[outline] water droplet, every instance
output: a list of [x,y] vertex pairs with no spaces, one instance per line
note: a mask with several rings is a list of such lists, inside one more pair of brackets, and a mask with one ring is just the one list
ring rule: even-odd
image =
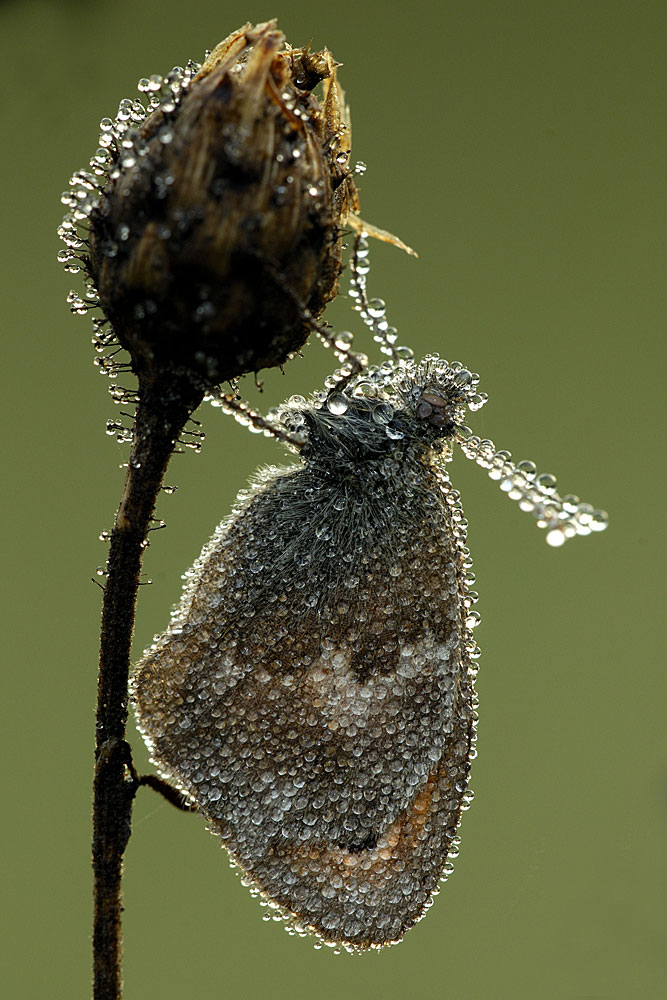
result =
[[394,407],[389,404],[381,401],[380,403],[373,407],[372,414],[374,422],[381,425],[388,424],[393,418],[395,414]]
[[334,346],[341,351],[348,351],[353,342],[353,333],[344,330],[336,333],[334,336]]
[[382,318],[386,312],[386,304],[384,300],[380,298],[374,298],[368,301],[368,314],[374,319]]
[[547,473],[543,473],[538,476],[535,481],[537,487],[542,491],[549,494],[554,493],[556,489],[557,483],[556,477]]
[[560,547],[566,542],[566,536],[561,525],[548,531],[546,535],[546,542],[551,547]]
[[342,415],[347,411],[349,403],[346,397],[340,393],[335,393],[327,397],[326,403],[328,410],[335,415]]
[[516,467],[518,472],[524,475],[528,479],[533,479],[537,472],[537,468],[534,462],[524,460],[518,463]]
[[590,527],[592,531],[604,531],[608,526],[608,515],[606,511],[597,509],[592,512],[590,519]]

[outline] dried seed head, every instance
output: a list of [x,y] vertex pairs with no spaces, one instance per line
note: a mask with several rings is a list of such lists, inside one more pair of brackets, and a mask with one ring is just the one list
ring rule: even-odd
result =
[[[206,387],[283,361],[306,341],[312,323],[335,295],[341,266],[341,228],[359,205],[349,167],[350,140],[345,106],[331,53],[291,48],[273,22],[241,28],[216,47],[200,68],[196,63],[140,82],[139,89],[150,96],[147,108],[139,101],[122,101],[115,121],[103,119],[99,150],[91,162],[95,174],[76,174],[66,202],[72,209],[60,232],[70,248],[62,257],[77,251],[90,280],[88,303],[74,296],[73,306],[89,307],[96,294],[121,344],[131,353],[134,370],[140,375],[167,368],[191,371]],[[76,226],[89,220],[88,250],[77,244]],[[320,104],[311,91],[321,81],[325,97]]]

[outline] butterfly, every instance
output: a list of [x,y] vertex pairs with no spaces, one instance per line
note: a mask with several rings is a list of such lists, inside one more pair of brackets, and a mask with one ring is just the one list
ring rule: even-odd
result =
[[300,463],[259,472],[187,574],[183,596],[169,627],[138,664],[131,683],[138,724],[160,774],[184,793],[221,839],[246,882],[289,927],[335,947],[358,951],[396,943],[425,913],[458,852],[460,816],[472,797],[467,784],[475,751],[477,646],[471,631],[477,623],[463,509],[445,468],[455,442],[497,479],[553,535],[586,534],[605,519],[569,498],[560,501],[550,477],[537,477],[531,462],[516,466],[490,442],[477,440],[463,423],[466,412],[485,403],[475,373],[431,355],[420,364],[395,360],[349,377],[340,389],[292,399],[274,415],[274,436],[290,441]]

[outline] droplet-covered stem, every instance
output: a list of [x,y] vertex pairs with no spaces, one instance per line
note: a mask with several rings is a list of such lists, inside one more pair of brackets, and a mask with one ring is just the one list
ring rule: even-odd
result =
[[132,803],[137,785],[129,747],[125,739],[130,653],[142,558],[150,521],[168,462],[186,421],[201,400],[202,392],[186,381],[169,375],[140,386],[140,398],[135,419],[132,449],[122,496],[111,535],[103,602],[97,709],[93,820],[94,916],[94,1000],[115,1000],[120,994],[121,931],[120,927],[122,858],[129,835]]

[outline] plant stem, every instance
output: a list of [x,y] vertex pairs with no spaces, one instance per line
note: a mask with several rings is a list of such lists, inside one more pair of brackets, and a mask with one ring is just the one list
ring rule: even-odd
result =
[[148,528],[171,454],[188,418],[202,399],[203,392],[184,377],[168,373],[151,380],[139,378],[139,398],[133,430],[133,443],[121,500],[112,531],[103,600],[96,726],[92,859],[94,874],[94,913],[93,936],[94,968],[94,1000],[117,1000],[121,995],[121,887],[123,854],[130,835],[132,804],[138,783],[126,734],[130,655],[138,587]]

